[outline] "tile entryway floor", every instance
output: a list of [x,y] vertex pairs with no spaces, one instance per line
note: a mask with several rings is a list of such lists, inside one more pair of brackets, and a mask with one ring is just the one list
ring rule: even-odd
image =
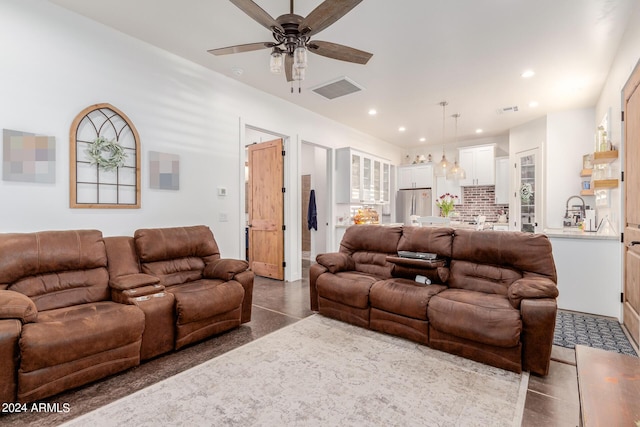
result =
[[[140,366],[95,383],[52,397],[49,401],[53,403],[69,403],[69,413],[44,413],[33,412],[9,415],[0,415],[0,424],[15,426],[55,426],[171,376],[313,314],[309,307],[308,276],[296,282],[283,282],[257,277],[254,284],[252,321],[237,329],[173,353],[167,354],[146,362]],[[531,375],[522,426],[579,426],[579,408],[575,351],[554,346],[550,374],[544,378]]]

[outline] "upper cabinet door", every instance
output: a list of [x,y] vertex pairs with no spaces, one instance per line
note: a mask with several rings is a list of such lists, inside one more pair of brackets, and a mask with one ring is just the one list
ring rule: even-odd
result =
[[415,165],[409,165],[398,167],[398,189],[424,188],[432,188],[434,183],[433,178],[433,164],[419,164]]
[[369,155],[346,148],[336,149],[336,203],[353,204],[382,204],[389,203],[390,182],[389,178],[390,164],[382,160]]
[[469,147],[459,149],[460,166],[466,171],[466,179],[460,181],[460,186],[474,186],[495,185],[495,145],[485,145],[483,146]]

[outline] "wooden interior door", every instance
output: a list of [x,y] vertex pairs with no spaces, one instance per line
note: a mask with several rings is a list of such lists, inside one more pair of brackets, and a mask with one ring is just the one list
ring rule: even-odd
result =
[[638,166],[640,159],[640,63],[635,69],[625,86],[623,91],[624,131],[624,152],[625,156],[624,169],[624,274],[623,314],[624,324],[637,345],[640,343],[640,170]]
[[248,185],[249,199],[249,259],[250,267],[256,275],[277,279],[284,280],[284,209],[283,142],[281,138],[276,140],[250,145],[248,149],[248,158],[249,176]]

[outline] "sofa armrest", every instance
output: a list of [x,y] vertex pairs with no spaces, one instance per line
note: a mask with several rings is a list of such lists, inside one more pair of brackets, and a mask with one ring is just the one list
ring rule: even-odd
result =
[[517,280],[510,285],[508,289],[508,298],[513,307],[517,309],[520,308],[521,300],[526,299],[555,298],[559,295],[556,283],[545,277],[526,277]]
[[142,273],[134,273],[120,276],[110,279],[109,284],[111,291],[112,301],[124,304],[133,304],[133,299],[144,296],[160,293],[164,291],[165,287],[159,284],[160,279],[154,276]]
[[247,261],[235,259],[218,259],[206,264],[203,272],[203,276],[208,279],[218,279],[228,281],[234,279],[234,276],[245,271],[250,267]]
[[36,320],[38,312],[35,303],[27,296],[21,293],[9,290],[0,290],[0,319],[15,319],[20,320],[23,324],[33,322]]
[[549,371],[551,354],[553,343],[557,309],[557,304],[555,299],[549,298],[541,298],[539,299],[526,299],[522,300],[520,310],[523,327],[521,335],[522,349],[522,369],[543,376],[547,375]]
[[109,285],[113,290],[123,291],[158,284],[160,281],[160,279],[154,276],[148,274],[140,273],[134,273],[120,276],[110,279]]
[[17,374],[20,364],[20,357],[19,342],[22,330],[22,325],[19,319],[5,319],[0,321],[0,359],[3,363],[0,363],[0,403],[6,403],[17,402]]
[[243,286],[244,290],[244,296],[243,300],[242,307],[241,323],[245,323],[251,321],[252,305],[252,300],[254,280],[254,272],[250,270],[246,270],[235,275],[233,279],[238,282]]
[[339,252],[330,253],[320,254],[316,257],[316,262],[321,265],[327,268],[328,272],[334,273],[342,271],[348,271],[355,270],[355,263],[351,256],[344,253]]
[[325,266],[316,263],[311,265],[309,270],[310,308],[313,311],[319,311],[318,299],[317,288],[316,284],[319,276],[329,271]]

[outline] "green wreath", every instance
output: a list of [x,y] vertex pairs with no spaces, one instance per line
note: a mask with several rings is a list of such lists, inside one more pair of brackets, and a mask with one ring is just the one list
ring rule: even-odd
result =
[[97,165],[108,171],[115,169],[124,165],[127,155],[123,147],[113,140],[110,141],[101,135],[92,142],[86,152],[91,160],[91,165]]
[[531,183],[522,183],[521,187],[520,188],[520,196],[522,201],[525,202],[529,201],[533,194],[532,186]]

